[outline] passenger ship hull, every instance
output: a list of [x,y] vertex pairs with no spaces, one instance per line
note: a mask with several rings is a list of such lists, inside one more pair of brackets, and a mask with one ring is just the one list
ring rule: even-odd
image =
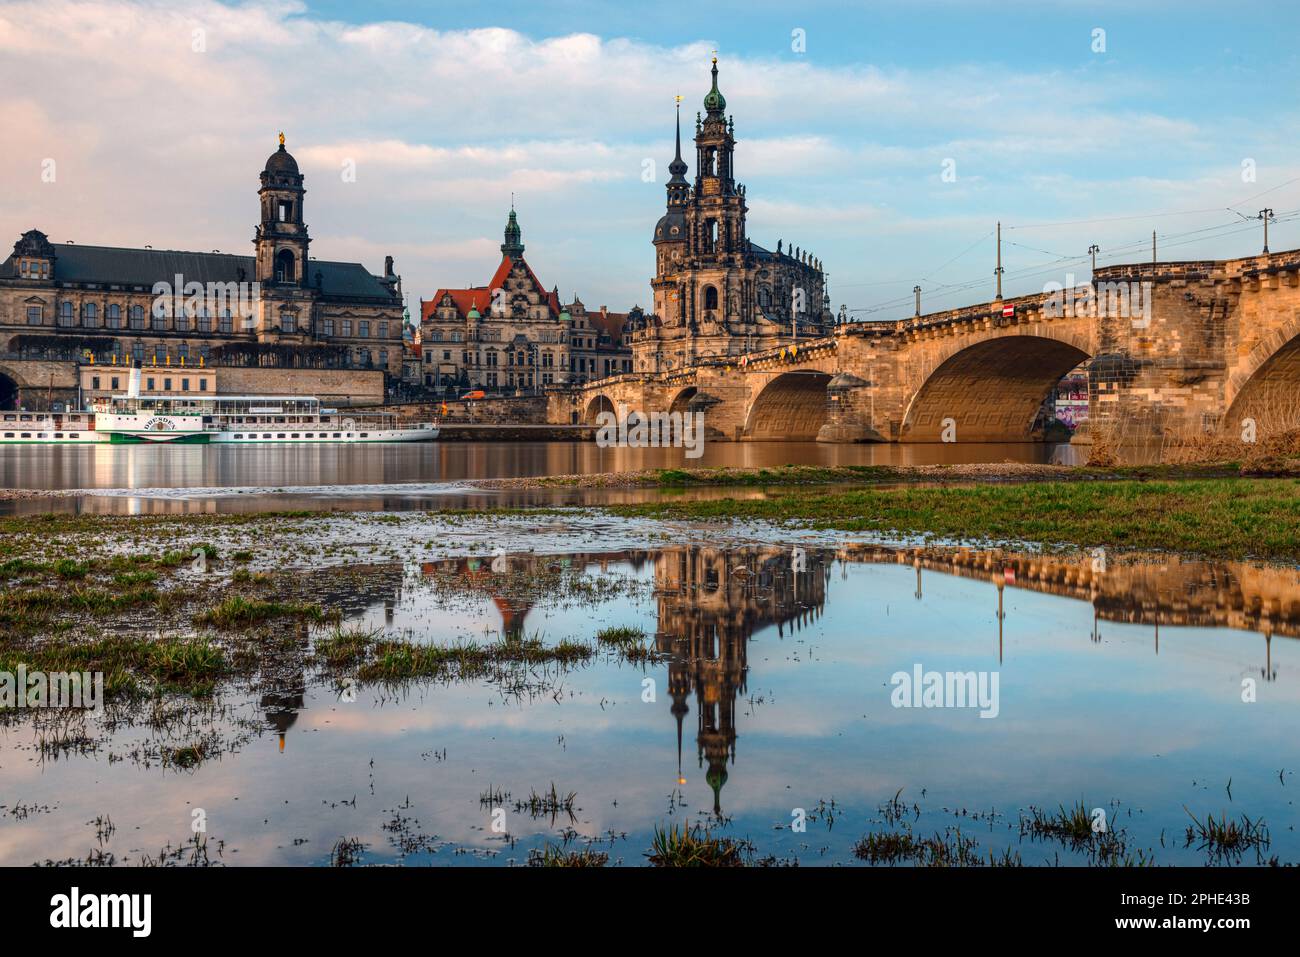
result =
[[202,416],[145,416],[85,413],[56,414],[9,413],[0,415],[0,444],[181,444],[250,445],[387,443],[436,441],[440,430],[432,423],[409,427],[383,427],[350,421],[340,424],[304,422],[292,425],[260,423],[224,424],[205,423]]

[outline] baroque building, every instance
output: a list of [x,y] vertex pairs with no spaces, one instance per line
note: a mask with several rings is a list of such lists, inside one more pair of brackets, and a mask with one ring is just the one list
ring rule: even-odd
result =
[[590,314],[576,295],[570,306],[562,303],[556,286],[548,292],[527,262],[516,212],[512,207],[506,223],[501,261],[487,285],[456,289],[441,287],[430,301],[422,301],[418,347],[424,387],[444,393],[477,388],[489,393],[537,391],[546,387],[581,383],[631,369],[631,354],[624,344],[624,330],[632,314],[611,313],[605,308]]
[[807,251],[778,242],[775,253],[748,239],[746,189],[735,180],[735,118],[726,116],[726,100],[719,89],[716,56],[712,68],[712,88],[704,99],[705,115],[696,114],[696,172],[693,183],[687,180],[688,167],[681,154],[680,102],[678,108],[675,156],[669,167],[666,212],[656,225],[652,242],[656,251],[656,273],[652,281],[653,315],[634,324],[631,342],[635,372],[668,371],[703,359],[733,357],[828,333],[833,322],[822,263]]
[[[281,137],[279,147],[267,160],[260,175],[259,220],[253,237],[254,255],[57,244],[36,228],[24,233],[0,267],[0,354],[11,371],[23,369],[23,361],[112,365],[205,366],[329,370],[373,370],[397,377],[402,370],[402,285],[388,256],[383,275],[373,275],[362,264],[317,260],[310,255],[311,240],[304,216],[304,177]],[[0,405],[18,402],[13,377],[0,370]]]

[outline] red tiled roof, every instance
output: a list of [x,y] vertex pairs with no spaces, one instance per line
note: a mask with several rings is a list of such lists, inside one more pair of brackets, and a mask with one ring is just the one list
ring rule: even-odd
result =
[[[504,256],[488,285],[461,289],[439,289],[433,299],[422,303],[422,322],[432,319],[444,296],[450,294],[461,318],[466,317],[473,306],[481,313],[487,313],[491,304],[492,291],[501,287],[512,268],[512,262],[508,256]],[[548,292],[525,260],[521,260],[535,288],[549,307],[553,316],[558,316],[561,308],[558,296],[553,292]]]

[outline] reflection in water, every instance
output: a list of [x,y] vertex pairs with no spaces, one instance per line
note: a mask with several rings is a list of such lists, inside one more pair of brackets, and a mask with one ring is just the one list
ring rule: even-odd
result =
[[[818,863],[852,863],[851,847],[900,787],[921,807],[917,833],[941,831],[969,808],[997,814],[980,836],[987,848],[1006,842],[1033,863],[1070,857],[1054,847],[1019,846],[1011,826],[1020,808],[1120,801],[1124,824],[1159,863],[1197,863],[1197,852],[1174,840],[1192,811],[1265,816],[1274,836],[1269,856],[1300,859],[1289,789],[1297,757],[1293,732],[1300,696],[1290,678],[1300,653],[1300,571],[1248,563],[1018,553],[1005,550],[844,544],[834,549],[694,546],[447,559],[303,571],[302,592],[343,612],[346,625],[439,644],[482,634],[590,638],[603,627],[629,625],[651,635],[657,657],[641,667],[607,656],[559,675],[545,694],[519,698],[476,681],[400,689],[360,688],[357,703],[345,703],[308,665],[312,633],[302,625],[267,642],[251,707],[279,746],[242,748],[179,777],[121,760],[69,756],[33,771],[13,725],[0,732],[0,763],[9,779],[0,804],[45,802],[60,809],[43,820],[39,837],[65,856],[84,854],[84,822],[105,811],[133,840],[159,844],[183,834],[189,807],[202,806],[237,863],[323,863],[334,840],[351,835],[367,843],[369,859],[450,864],[490,863],[561,838],[548,822],[514,817],[508,849],[482,824],[480,796],[498,785],[520,793],[552,783],[580,794],[577,840],[608,840],[615,856],[636,864],[653,825],[663,820],[666,772],[674,769],[674,807],[755,841],[761,851]],[[965,671],[999,668],[1003,699],[997,721],[953,710],[899,711],[889,704],[889,674],[916,664]],[[413,800],[441,843],[466,850],[438,856],[432,837],[418,854],[389,849],[391,809]],[[0,863],[25,863],[49,854],[33,828],[0,815]],[[788,828],[790,809],[834,798],[844,824],[795,835]],[[557,583],[572,578],[639,582],[639,598],[614,590],[571,604]],[[1265,678],[1257,704],[1245,704],[1239,690],[1246,679]],[[667,692],[648,704],[640,697],[645,677]],[[1234,796],[1220,796],[1231,776]]]
[[1007,444],[832,445],[813,442],[707,443],[702,458],[687,460],[682,449],[601,448],[590,442],[514,443],[442,442],[432,443],[281,447],[124,445],[58,446],[0,446],[0,488],[41,489],[167,489],[312,488],[320,486],[379,486],[408,483],[451,483],[465,480],[611,472],[667,467],[770,467],[782,465],[943,464],[1010,461],[1075,463],[1082,460],[1080,450],[1067,445]]

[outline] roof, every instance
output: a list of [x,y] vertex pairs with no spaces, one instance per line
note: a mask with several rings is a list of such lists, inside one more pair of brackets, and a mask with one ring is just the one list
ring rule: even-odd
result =
[[[57,281],[153,286],[156,282],[174,282],[176,276],[181,274],[186,282],[252,282],[255,275],[254,257],[229,254],[62,244],[55,244],[55,277]],[[321,273],[321,291],[327,298],[395,298],[393,290],[378,277],[373,275],[361,264],[334,262],[309,259],[307,265],[307,284],[314,286],[317,272]],[[12,255],[0,267],[0,274],[12,275]]]
[[616,347],[621,346],[623,338],[623,332],[629,313],[622,313],[606,312],[602,315],[601,311],[588,311],[585,316],[586,320],[601,333],[609,336],[611,343]]
[[[461,289],[439,288],[431,300],[422,302],[421,321],[433,319],[435,311],[445,296],[450,294],[461,318],[467,316],[471,307],[477,308],[480,312],[486,314],[491,304],[492,290],[501,288],[515,261],[504,255],[488,285]],[[536,290],[540,293],[554,316],[558,316],[562,308],[557,294],[553,291],[547,291],[526,261],[521,256],[518,261],[523,265]]]

